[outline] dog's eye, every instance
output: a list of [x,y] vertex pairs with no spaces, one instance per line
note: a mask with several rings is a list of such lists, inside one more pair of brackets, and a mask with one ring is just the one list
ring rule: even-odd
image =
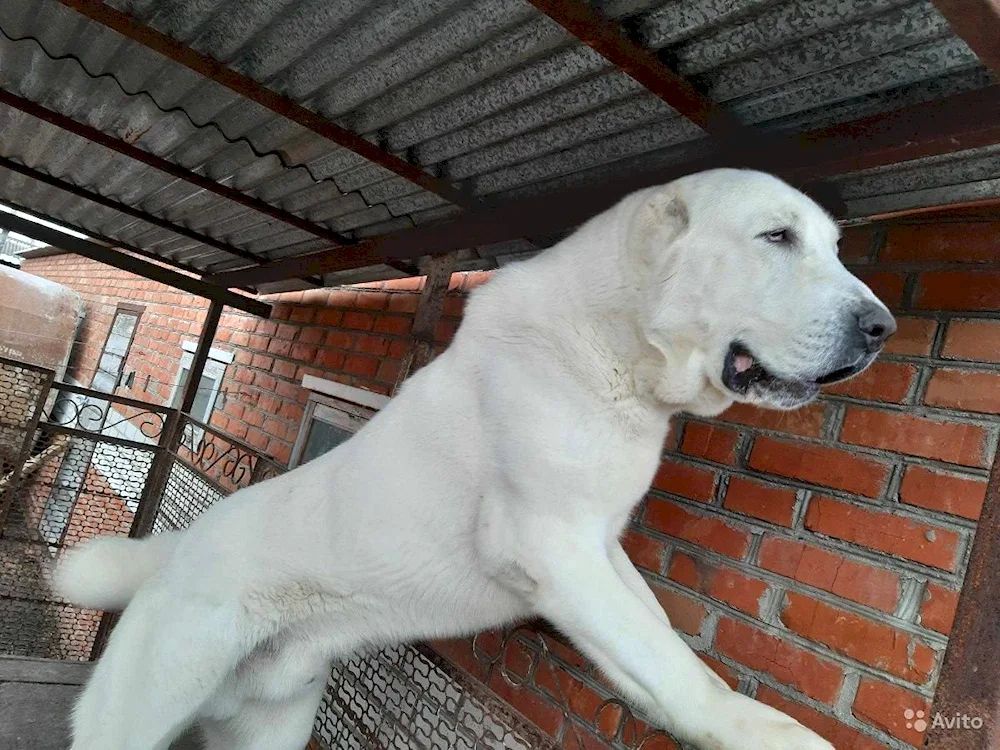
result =
[[762,236],[768,242],[776,244],[788,244],[791,240],[791,231],[788,229],[780,229],[764,233]]

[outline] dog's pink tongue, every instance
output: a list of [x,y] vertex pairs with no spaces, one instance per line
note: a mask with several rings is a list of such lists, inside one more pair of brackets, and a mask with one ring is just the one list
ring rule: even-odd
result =
[[744,354],[739,354],[734,359],[734,366],[737,373],[741,373],[750,369],[753,364],[753,359],[751,356]]

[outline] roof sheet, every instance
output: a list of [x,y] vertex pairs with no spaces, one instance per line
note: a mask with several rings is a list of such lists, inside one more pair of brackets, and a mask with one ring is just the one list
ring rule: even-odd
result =
[[[519,195],[549,190],[636,165],[676,161],[707,146],[702,131],[522,0],[113,0],[112,5],[479,196]],[[438,196],[50,0],[5,0],[0,6],[0,86],[351,238],[360,238],[431,221],[458,210]],[[741,121],[770,130],[803,130],[986,86],[992,77],[927,0],[608,0],[596,4]],[[310,252],[330,243],[0,104],[0,154],[269,259]],[[204,273],[245,266],[244,260],[0,168],[0,199],[154,252]],[[853,211],[1000,194],[1000,157],[988,150],[839,179]],[[532,249],[526,242],[469,251],[468,267],[487,267]],[[386,266],[328,278],[329,283],[398,274]]]

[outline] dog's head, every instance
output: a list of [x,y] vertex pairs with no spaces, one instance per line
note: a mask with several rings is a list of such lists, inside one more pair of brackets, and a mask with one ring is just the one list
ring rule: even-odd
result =
[[727,169],[699,173],[636,195],[628,222],[626,249],[639,271],[634,282],[639,294],[641,335],[667,359],[667,366],[653,387],[661,399],[700,413],[716,412],[735,400],[780,409],[794,408],[815,399],[821,386],[854,376],[870,365],[896,327],[893,317],[867,286],[847,271],[837,257],[838,228],[828,214],[808,197],[774,177],[759,172]]

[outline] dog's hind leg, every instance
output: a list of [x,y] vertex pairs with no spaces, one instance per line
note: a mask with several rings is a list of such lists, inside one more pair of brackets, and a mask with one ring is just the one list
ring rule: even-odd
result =
[[223,720],[204,720],[200,722],[206,750],[303,750],[310,739],[314,722],[326,684],[329,668],[325,666],[323,672],[316,675],[311,682],[295,693],[281,700],[246,700],[235,715]]
[[248,649],[238,605],[211,603],[149,585],[141,589],[126,610],[113,632],[108,645],[74,711],[73,721],[74,739],[72,750],[165,750],[193,719],[198,709],[214,692]]

